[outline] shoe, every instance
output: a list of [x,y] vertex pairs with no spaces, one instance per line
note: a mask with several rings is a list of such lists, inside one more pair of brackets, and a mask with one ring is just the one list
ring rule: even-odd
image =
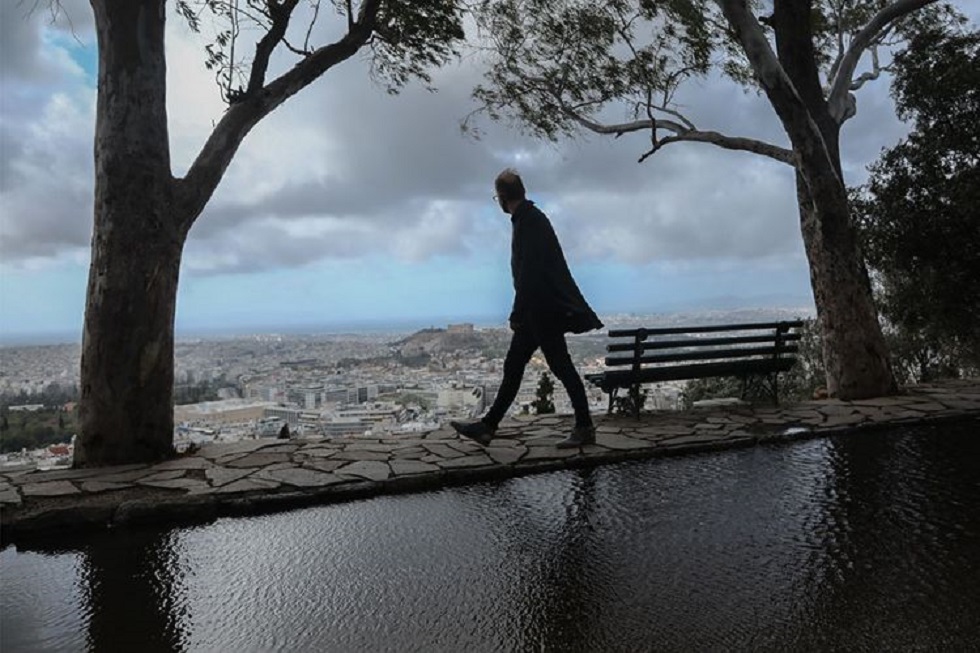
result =
[[559,449],[565,449],[576,448],[595,443],[595,430],[594,426],[575,426],[571,434],[565,439],[557,443],[556,446]]
[[485,422],[479,421],[467,423],[463,422],[451,421],[450,424],[455,431],[460,435],[476,442],[481,445],[485,446],[489,444],[492,439],[496,429]]

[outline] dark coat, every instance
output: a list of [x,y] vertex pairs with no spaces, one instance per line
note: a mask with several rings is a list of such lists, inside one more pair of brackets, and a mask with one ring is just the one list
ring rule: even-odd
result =
[[512,325],[526,325],[536,329],[560,329],[562,333],[580,333],[601,328],[603,324],[585,300],[570,272],[557,237],[549,220],[531,201],[526,200],[517,207],[512,216],[513,229],[511,266],[515,291],[515,297],[511,320]]

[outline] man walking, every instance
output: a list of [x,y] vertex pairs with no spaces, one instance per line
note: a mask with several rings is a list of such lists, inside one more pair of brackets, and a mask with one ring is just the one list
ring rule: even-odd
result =
[[603,327],[602,323],[585,300],[571,275],[558,240],[549,220],[526,196],[522,179],[513,169],[506,169],[495,179],[496,199],[504,212],[510,214],[513,227],[511,264],[515,293],[513,309],[509,319],[513,335],[505,360],[503,380],[492,407],[481,420],[469,423],[451,422],[451,426],[460,434],[483,445],[488,444],[519,390],[525,368],[535,350],[540,347],[550,370],[566,389],[574,410],[575,425],[570,435],[556,445],[559,449],[574,448],[595,442],[595,433],[583,384],[569,355],[565,338],[566,333],[581,333]]

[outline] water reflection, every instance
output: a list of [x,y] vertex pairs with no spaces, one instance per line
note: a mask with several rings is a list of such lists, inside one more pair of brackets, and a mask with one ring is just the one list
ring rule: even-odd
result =
[[37,553],[0,551],[0,650],[468,651],[850,650],[971,649],[980,631],[980,441],[976,422],[922,433],[877,434],[549,474],[424,494],[385,498],[164,532],[117,533]]
[[81,574],[78,582],[88,618],[87,643],[89,650],[98,651],[140,650],[146,652],[184,650],[184,632],[190,625],[184,606],[186,592],[182,584],[183,564],[175,544],[175,535],[171,532],[138,531],[123,536],[102,536],[83,548],[81,555]]

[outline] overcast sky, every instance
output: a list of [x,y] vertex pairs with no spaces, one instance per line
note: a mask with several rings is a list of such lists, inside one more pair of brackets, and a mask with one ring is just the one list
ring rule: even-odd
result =
[[[437,94],[412,86],[394,98],[370,80],[363,58],[342,63],[260,123],[247,138],[210,203],[192,230],[185,250],[177,314],[178,331],[358,324],[373,321],[441,324],[466,319],[503,323],[510,308],[509,220],[492,202],[494,175],[508,165],[521,171],[530,194],[552,219],[580,286],[599,314],[758,306],[812,306],[812,299],[799,230],[791,168],[756,156],[695,144],[673,144],[641,164],[635,163],[648,141],[644,135],[612,139],[587,135],[555,144],[527,139],[510,126],[479,122],[485,134],[479,141],[460,133],[459,122],[475,107],[469,95],[481,74],[479,59],[469,58],[436,73]],[[78,0],[64,1],[75,34],[41,10],[27,16],[28,3],[1,0],[0,17],[0,337],[16,334],[80,333],[91,235],[96,54],[89,4]],[[182,176],[224,108],[211,73],[204,69],[203,40],[172,14],[168,24],[168,97],[174,173]],[[786,146],[786,140],[768,103],[726,81],[716,80],[688,88],[681,100],[701,128],[759,137]],[[860,91],[858,116],[844,126],[842,151],[849,184],[863,181],[867,164],[906,132],[894,115],[885,79]]]

